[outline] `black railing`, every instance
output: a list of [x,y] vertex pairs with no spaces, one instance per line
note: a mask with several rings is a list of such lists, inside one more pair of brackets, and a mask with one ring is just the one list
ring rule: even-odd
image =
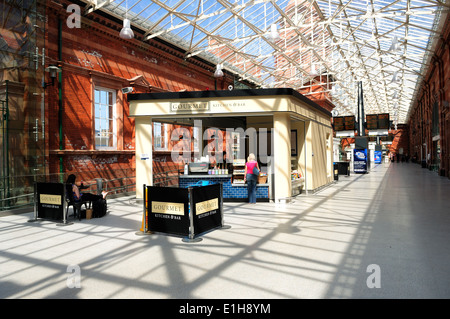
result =
[[[31,175],[13,176],[9,177],[10,182],[10,187],[7,188],[4,183],[0,183],[0,211],[11,210],[27,207],[32,207],[34,204],[34,182],[58,182],[65,181],[66,174],[52,174],[50,175]],[[84,180],[84,185],[89,187],[86,191],[93,193],[99,193],[103,190],[107,191],[111,194],[120,194],[135,191],[135,176],[127,177],[129,176],[109,179],[103,178],[96,178],[88,180]],[[100,179],[102,183],[98,183]]]
[[181,170],[177,169],[176,170],[172,170],[163,172],[155,173],[153,175],[153,185],[156,186],[171,186],[175,187],[179,185],[179,179],[180,171]]

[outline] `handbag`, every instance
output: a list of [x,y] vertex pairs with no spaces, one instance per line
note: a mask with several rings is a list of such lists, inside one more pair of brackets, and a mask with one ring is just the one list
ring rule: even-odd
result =
[[253,175],[259,176],[260,171],[259,171],[257,167],[255,166],[253,169]]

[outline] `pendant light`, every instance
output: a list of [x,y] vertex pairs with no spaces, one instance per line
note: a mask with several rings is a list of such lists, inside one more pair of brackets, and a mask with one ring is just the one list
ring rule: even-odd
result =
[[270,32],[268,36],[269,40],[273,42],[280,40],[280,36],[278,31],[277,29],[277,25],[275,24],[271,24],[270,28]]
[[120,32],[119,36],[123,39],[130,39],[134,38],[134,34],[132,30],[130,25],[130,21],[127,17],[128,7],[126,1],[126,5],[125,18],[123,21],[123,27]]
[[223,77],[224,75],[223,71],[222,70],[223,67],[222,64],[217,64],[216,69],[214,73],[214,77],[219,78],[219,77]]
[[130,39],[134,38],[134,34],[131,28],[130,27],[130,20],[128,19],[124,19],[123,22],[123,27],[120,32],[119,36],[123,39]]

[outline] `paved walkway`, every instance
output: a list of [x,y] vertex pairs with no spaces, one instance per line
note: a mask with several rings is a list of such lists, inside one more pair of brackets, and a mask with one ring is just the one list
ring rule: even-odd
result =
[[[203,236],[203,241],[196,243],[184,243],[181,238],[162,235],[138,236],[136,232],[141,228],[142,208],[131,196],[108,200],[110,213],[105,218],[77,221],[68,226],[58,226],[52,221],[26,222],[32,217],[31,213],[0,217],[0,298],[160,298],[164,299],[245,298],[450,298],[450,211],[449,206],[450,180],[412,163],[378,164],[366,175],[340,176],[339,181],[313,195],[299,195],[294,202],[283,207],[270,203],[247,204],[239,203],[225,203],[225,222],[231,229],[213,231]],[[72,279],[77,270],[80,275],[80,288],[72,287],[77,284]]]

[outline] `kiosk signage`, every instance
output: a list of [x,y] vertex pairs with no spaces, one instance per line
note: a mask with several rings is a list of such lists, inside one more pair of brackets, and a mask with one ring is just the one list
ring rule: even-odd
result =
[[199,187],[194,187],[192,190],[192,200],[194,204],[193,222],[195,235],[217,228],[222,226],[222,211],[221,184],[214,184],[209,186]]
[[58,183],[36,183],[37,214],[37,218],[50,219],[59,220],[63,220],[64,216],[64,195],[65,189],[64,184]]
[[148,227],[144,231],[156,232],[186,237],[183,241],[200,241],[195,236],[208,231],[218,228],[224,228],[223,223],[223,207],[222,184],[214,184],[208,186],[185,188],[163,187],[145,186],[144,212],[146,216],[146,223]]
[[180,188],[176,188],[147,186],[148,230],[155,232],[160,232],[177,235],[186,236],[189,234],[189,212],[188,189]]
[[367,149],[354,149],[354,164],[353,162],[354,168],[354,172],[357,173],[366,173],[367,171]]

